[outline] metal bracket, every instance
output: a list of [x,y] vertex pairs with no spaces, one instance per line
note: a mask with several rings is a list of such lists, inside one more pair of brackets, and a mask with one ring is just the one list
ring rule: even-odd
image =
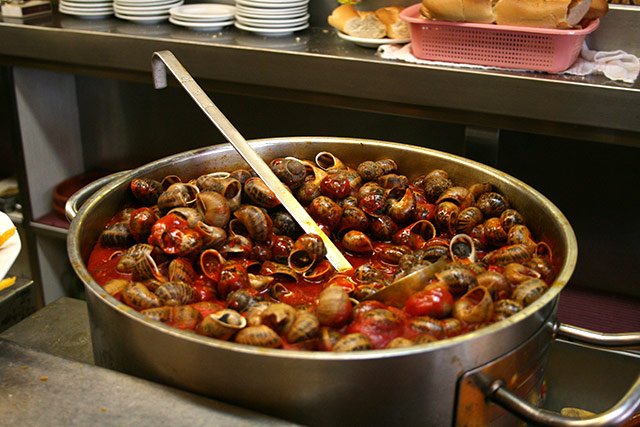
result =
[[465,126],[464,151],[466,157],[484,164],[491,166],[496,167],[498,162],[499,146],[500,129],[470,126]]

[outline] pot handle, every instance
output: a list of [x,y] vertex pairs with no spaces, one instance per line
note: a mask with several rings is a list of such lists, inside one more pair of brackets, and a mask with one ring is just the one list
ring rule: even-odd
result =
[[95,180],[74,193],[74,194],[70,196],[65,205],[65,215],[70,222],[74,219],[83,203],[96,192],[107,184],[129,172],[130,171],[120,171]]
[[[613,406],[605,412],[581,419],[564,416],[554,412],[542,409],[532,405],[509,391],[502,380],[489,381],[481,376],[478,377],[488,399],[498,404],[523,420],[539,425],[581,427],[619,425],[624,421],[631,417],[640,406],[640,374],[626,394]],[[640,333],[625,333],[615,334],[598,332],[569,325],[557,323],[554,327],[555,335],[585,343],[605,347],[623,347],[640,345]]]

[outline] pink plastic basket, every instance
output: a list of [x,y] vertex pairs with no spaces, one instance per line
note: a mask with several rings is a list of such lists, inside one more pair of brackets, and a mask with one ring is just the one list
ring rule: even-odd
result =
[[552,72],[560,72],[566,70],[573,64],[580,53],[585,37],[599,27],[599,20],[592,20],[586,28],[566,30],[484,24],[463,23],[428,20],[420,15],[421,3],[405,8],[401,13],[401,18],[409,23],[411,35],[411,46],[413,53],[417,58],[436,61],[462,63],[513,69],[521,69]]

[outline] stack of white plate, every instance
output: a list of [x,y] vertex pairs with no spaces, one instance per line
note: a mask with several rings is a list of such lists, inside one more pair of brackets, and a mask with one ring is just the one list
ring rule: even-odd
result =
[[224,27],[233,24],[236,8],[233,6],[225,4],[207,3],[198,3],[172,7],[170,11],[169,21],[174,24],[194,30],[207,31],[219,31]]
[[266,36],[280,36],[287,35],[295,31],[299,31],[309,27],[309,17],[308,8],[309,0],[236,0],[236,21],[234,25],[239,29],[252,32]]
[[154,24],[168,20],[170,16],[169,10],[173,7],[178,6],[183,4],[183,0],[114,0],[114,8],[116,17],[137,23],[144,24]]
[[60,0],[59,5],[59,11],[64,14],[76,16],[80,18],[91,19],[99,19],[113,15],[114,11],[113,6],[113,0]]

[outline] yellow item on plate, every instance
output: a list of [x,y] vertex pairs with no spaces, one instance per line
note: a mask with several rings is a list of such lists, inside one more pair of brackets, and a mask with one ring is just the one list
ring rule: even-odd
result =
[[12,277],[6,278],[2,280],[0,280],[0,291],[4,290],[4,289],[8,288],[13,285],[16,281],[16,277],[14,276]]
[[16,227],[13,227],[5,231],[0,234],[0,247],[8,240],[12,237],[16,230]]

